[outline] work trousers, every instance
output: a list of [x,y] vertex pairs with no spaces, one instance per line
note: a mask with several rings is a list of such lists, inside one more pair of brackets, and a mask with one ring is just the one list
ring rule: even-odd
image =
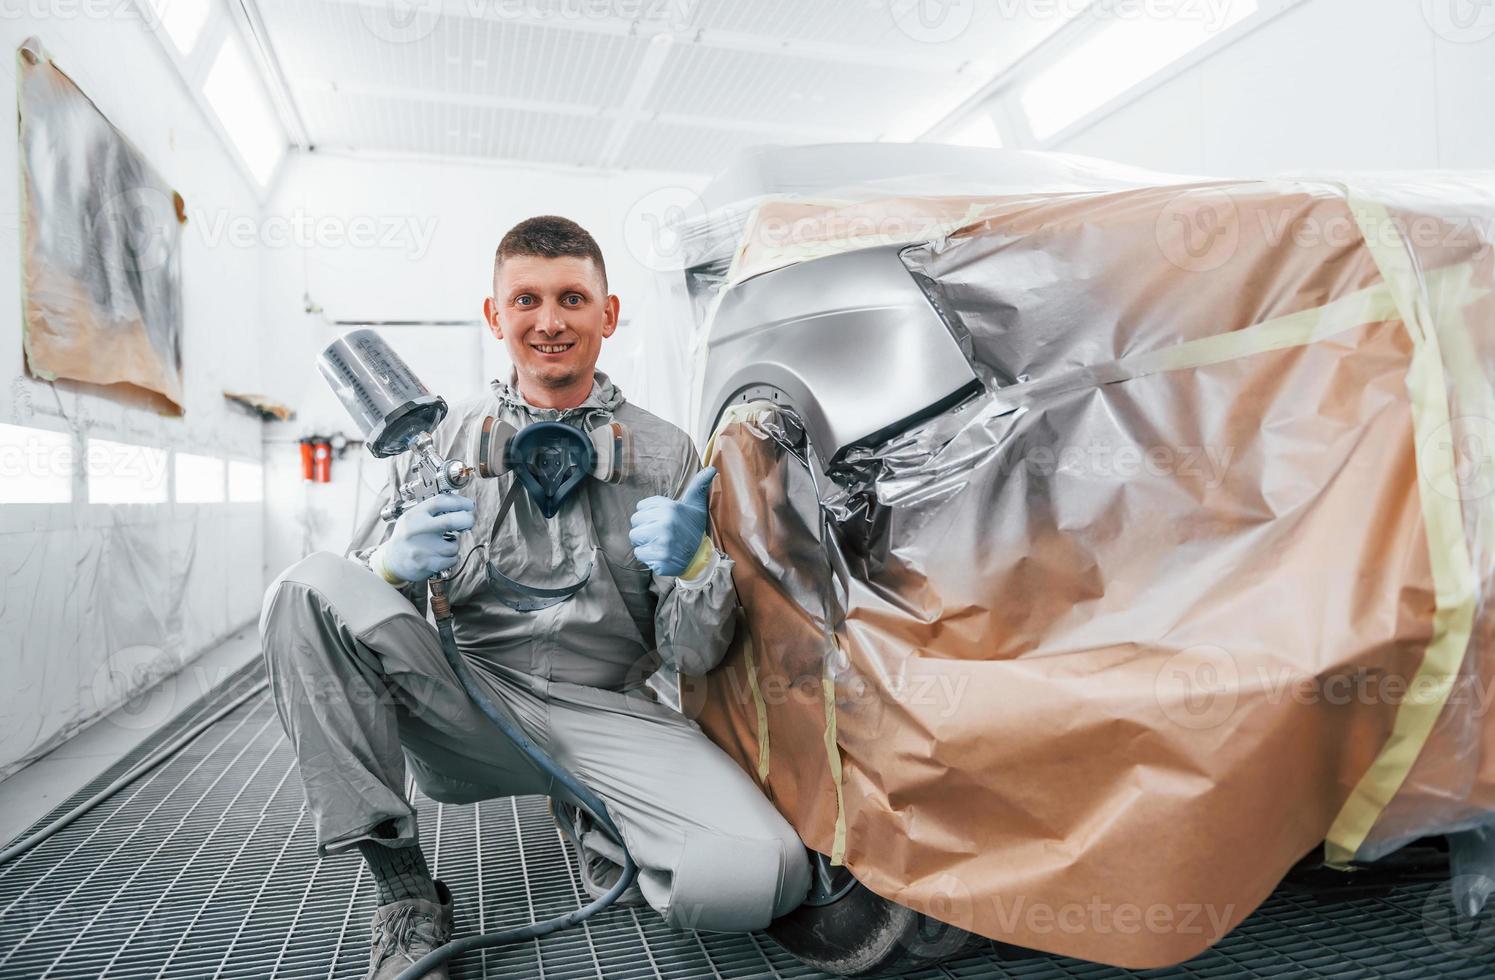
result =
[[[552,794],[558,789],[493,726],[467,694],[444,657],[436,631],[411,602],[362,565],[326,552],[311,555],[287,569],[267,590],[259,624],[273,697],[297,757],[320,856],[347,849],[391,819],[401,839],[417,839],[415,812],[405,792],[407,765],[422,793],[442,803],[464,803],[511,795]],[[638,881],[644,898],[672,927],[724,931],[756,930],[799,904],[808,891],[810,871],[801,840],[752,780],[692,722],[642,689],[627,693],[553,682],[469,656],[467,663],[492,700],[506,706],[532,739],[604,801],[640,871]],[[583,841],[588,850],[618,859],[617,847],[593,829]]]

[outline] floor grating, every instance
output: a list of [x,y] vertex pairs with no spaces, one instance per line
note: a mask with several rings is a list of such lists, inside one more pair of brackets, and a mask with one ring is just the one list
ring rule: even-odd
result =
[[[221,720],[176,758],[142,778],[20,860],[0,869],[0,979],[135,978],[357,980],[366,970],[368,923],[373,907],[373,885],[354,854],[317,861],[294,761],[269,697],[262,694]],[[1062,958],[998,959],[992,947],[912,976],[925,980],[985,978],[1235,978],[1239,977],[1484,978],[1495,976],[1495,914],[1468,925],[1454,918],[1446,883],[1401,886],[1385,896],[1321,905],[1305,895],[1281,891],[1213,950],[1183,966],[1139,974]],[[580,884],[542,798],[522,797],[454,807],[420,799],[421,832],[434,870],[455,892],[458,934],[493,930],[563,913],[582,903]],[[574,929],[516,946],[471,953],[454,963],[453,980],[494,977],[552,980],[673,980],[824,977],[790,957],[765,936],[673,933],[649,910],[613,909]],[[157,744],[258,677],[254,663],[73,798],[84,798]]]

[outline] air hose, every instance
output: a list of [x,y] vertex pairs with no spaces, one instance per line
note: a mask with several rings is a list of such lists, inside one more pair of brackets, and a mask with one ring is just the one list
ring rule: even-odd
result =
[[[451,612],[443,579],[433,578],[428,583],[431,606],[444,656],[468,694],[490,721],[543,772],[553,779],[621,845],[624,838],[609,815],[605,803],[531,740],[514,718],[491,700],[471,672],[458,650],[453,631]],[[609,891],[589,904],[564,915],[513,929],[470,937],[447,943],[428,954],[397,976],[396,980],[416,980],[452,958],[475,949],[495,947],[549,934],[578,924],[610,906],[635,880],[639,870],[625,847],[622,874]]]

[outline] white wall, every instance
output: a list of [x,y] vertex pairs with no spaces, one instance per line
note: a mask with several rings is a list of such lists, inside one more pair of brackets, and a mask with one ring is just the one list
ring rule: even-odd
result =
[[[0,422],[71,433],[76,448],[89,436],[256,461],[261,457],[261,422],[225,405],[221,390],[258,388],[261,320],[259,249],[214,247],[205,233],[216,217],[258,221],[258,201],[183,87],[159,44],[130,4],[58,5],[56,15],[38,18],[46,5],[25,3],[0,18],[5,70],[0,103],[15,106],[14,50],[28,36],[36,34],[54,59],[186,200],[189,214],[183,246],[185,416],[163,417],[94,388],[33,380],[24,372],[21,335],[18,144],[14,134],[0,142],[0,185],[7,189],[0,210],[0,332]],[[75,477],[73,503],[0,505],[0,569],[6,586],[0,628],[5,677],[0,696],[0,776],[8,773],[153,680],[176,669],[257,614],[261,590],[262,508],[256,504],[89,505],[84,481]]]
[[[576,220],[596,236],[607,263],[610,289],[621,298],[622,329],[604,344],[599,364],[636,404],[662,411],[672,400],[660,396],[660,371],[652,370],[657,326],[649,310],[655,282],[637,237],[648,228],[640,209],[656,209],[660,194],[687,193],[704,182],[697,177],[662,174],[600,175],[484,164],[306,153],[291,156],[268,205],[267,223],[286,230],[285,244],[266,249],[266,389],[298,411],[296,421],[266,427],[266,580],[311,550],[342,551],[350,535],[355,497],[379,490],[384,470],[361,448],[334,463],[331,484],[302,484],[297,439],[309,433],[354,432],[351,422],[314,368],[316,355],[346,327],[333,327],[331,320],[481,320],[482,301],[491,291],[493,254],[505,230],[526,217],[553,212]],[[430,389],[453,403],[480,392],[492,377],[509,374],[503,346],[480,326],[390,328],[385,334]],[[322,308],[322,314],[306,314],[304,295]]]
[[[1433,30],[1442,9],[1462,4],[1476,14],[1480,6],[1468,0],[1307,0],[1089,127],[1049,147],[1166,171],[1216,176],[1262,176],[1293,170],[1495,168],[1495,117],[1489,105],[1495,92],[1495,31]],[[1481,23],[1495,19],[1486,10]]]

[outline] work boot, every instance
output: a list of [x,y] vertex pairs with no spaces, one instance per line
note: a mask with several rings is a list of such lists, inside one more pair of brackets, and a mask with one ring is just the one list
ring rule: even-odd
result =
[[[603,896],[616,884],[622,873],[622,849],[602,831],[592,827],[591,817],[577,806],[551,799],[550,806],[553,820],[571,844],[577,856],[577,862],[583,890],[594,900]],[[617,897],[615,905],[642,907],[647,904],[636,880]],[[616,853],[618,860],[613,860],[594,849],[594,843],[599,843]]]
[[[369,971],[364,980],[392,980],[428,953],[448,942],[452,934],[452,896],[447,886],[439,880],[434,882],[440,904],[418,899],[405,899],[381,906],[375,911],[372,924],[372,946]],[[445,964],[423,975],[428,980],[450,980]]]

